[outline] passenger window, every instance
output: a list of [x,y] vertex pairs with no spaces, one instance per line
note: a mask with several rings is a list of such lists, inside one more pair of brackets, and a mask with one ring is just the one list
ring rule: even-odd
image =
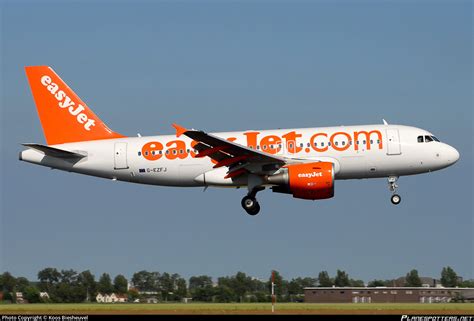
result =
[[425,138],[425,142],[432,142],[433,140],[431,137],[426,135]]
[[423,143],[424,141],[424,140],[423,136],[418,136],[417,140],[419,144],[420,143]]
[[328,146],[331,146],[331,144],[332,143],[328,142]]
[[324,142],[323,143],[322,141],[321,146],[324,147]]
[[138,155],[139,156],[141,156],[141,152],[139,150]]
[[335,145],[338,146],[338,142],[336,140]]
[[342,146],[345,146],[346,142],[344,141],[342,141]]

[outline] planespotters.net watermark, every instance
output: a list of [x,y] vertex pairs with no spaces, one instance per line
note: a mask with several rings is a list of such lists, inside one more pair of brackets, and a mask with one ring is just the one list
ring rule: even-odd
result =
[[2,315],[1,321],[89,321],[89,316],[87,315]]
[[474,316],[450,316],[436,315],[416,316],[402,315],[401,320],[402,321],[474,321]]

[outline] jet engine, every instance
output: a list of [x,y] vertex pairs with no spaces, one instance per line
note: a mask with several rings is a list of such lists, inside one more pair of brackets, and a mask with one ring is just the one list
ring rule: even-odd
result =
[[279,173],[266,177],[266,181],[271,184],[276,184],[272,188],[273,192],[292,194],[296,198],[312,200],[333,198],[334,194],[334,164],[330,162],[315,162],[311,163],[292,164],[284,166]]

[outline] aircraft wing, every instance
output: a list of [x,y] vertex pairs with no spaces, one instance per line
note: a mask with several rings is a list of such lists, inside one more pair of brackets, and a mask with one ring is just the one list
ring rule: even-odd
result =
[[285,158],[270,154],[244,146],[202,131],[190,130],[173,123],[177,136],[184,135],[198,142],[193,148],[200,152],[195,156],[198,158],[207,156],[217,162],[214,168],[226,166],[229,168],[226,178],[236,177],[247,172],[253,172],[255,167],[250,165],[260,164],[261,165],[283,165],[288,162]]

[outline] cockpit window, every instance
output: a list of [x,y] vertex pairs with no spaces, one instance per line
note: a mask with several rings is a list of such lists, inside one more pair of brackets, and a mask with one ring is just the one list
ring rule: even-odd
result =
[[433,138],[431,136],[425,135],[425,141],[428,142],[433,142]]
[[437,141],[435,142],[440,142],[440,140],[434,136],[432,136],[430,137],[434,139],[433,140]]
[[418,136],[417,140],[419,144],[420,143],[423,143],[424,141],[424,137],[422,136]]

